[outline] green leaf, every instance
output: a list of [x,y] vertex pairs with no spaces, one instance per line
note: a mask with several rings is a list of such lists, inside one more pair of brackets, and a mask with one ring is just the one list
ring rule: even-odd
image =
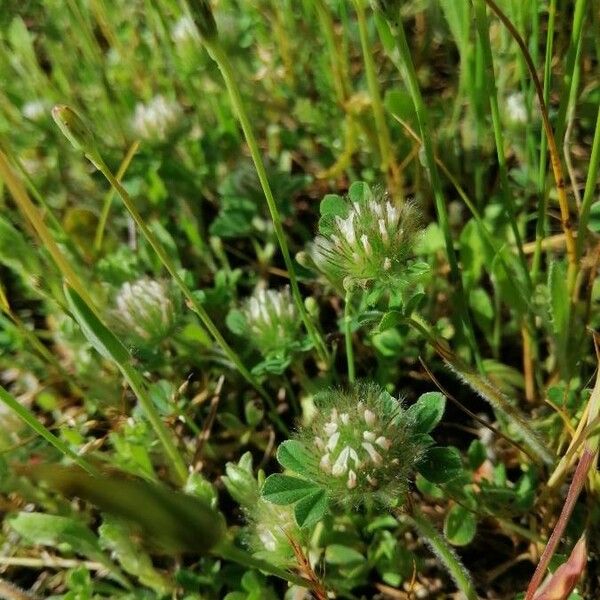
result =
[[246,319],[244,315],[239,309],[233,309],[229,311],[226,317],[225,322],[229,330],[233,333],[240,336],[245,335],[247,328],[247,323]]
[[329,215],[336,216],[345,217],[348,210],[348,205],[342,196],[335,194],[326,194],[320,202],[319,208],[321,216]]
[[102,525],[98,529],[101,543],[119,563],[126,572],[136,577],[144,585],[161,594],[169,592],[173,586],[166,577],[162,575],[154,568],[150,556],[132,541],[130,533],[125,525],[106,516]]
[[330,564],[337,565],[342,565],[346,566],[351,565],[356,565],[365,562],[365,557],[358,551],[350,547],[340,544],[329,544],[325,551],[325,561]]
[[320,521],[327,511],[328,503],[325,490],[321,489],[317,490],[302,498],[295,506],[294,512],[296,521],[299,527],[303,528],[311,527]]
[[273,504],[284,505],[293,503],[321,489],[314,484],[300,478],[279,474],[273,474],[266,478],[261,491],[261,496]]
[[368,183],[358,181],[353,183],[350,187],[348,191],[348,197],[351,202],[356,202],[361,203],[369,201],[373,195]]
[[45,481],[48,486],[69,498],[77,497],[92,503],[102,511],[123,519],[133,526],[152,546],[168,554],[179,554],[186,552],[197,554],[205,554],[224,539],[226,528],[225,521],[221,513],[199,498],[175,491],[160,484],[133,478],[120,472],[112,472],[108,475],[90,476],[78,468],[55,465],[38,465],[26,468],[24,474],[35,481]]
[[456,546],[463,546],[469,544],[474,538],[476,531],[476,519],[474,514],[461,505],[455,505],[450,509],[446,515],[444,523],[444,534],[450,543]]
[[476,470],[483,464],[487,457],[487,452],[485,447],[483,443],[479,440],[473,440],[471,443],[467,452],[468,459],[471,469]]
[[403,313],[397,310],[392,310],[384,314],[377,328],[377,332],[380,333],[397,326],[402,323],[405,319]]
[[417,467],[418,471],[427,479],[431,482],[439,484],[446,483],[459,476],[462,472],[462,462],[460,453],[455,447],[435,447],[427,450],[424,457],[419,463]]
[[102,551],[97,538],[87,526],[76,520],[68,517],[58,516],[35,512],[21,512],[8,518],[8,523],[17,533],[29,542],[33,544],[51,546],[57,546],[61,544],[67,544],[72,551],[92,559],[106,559]]
[[71,313],[79,325],[86,338],[94,348],[97,351],[105,358],[113,360],[119,364],[125,364],[130,361],[130,356],[126,348],[114,334],[105,326],[84,301],[77,292],[65,284],[64,291]]
[[253,474],[253,461],[251,452],[246,452],[240,459],[238,463],[227,462],[225,467],[226,475],[221,478],[230,495],[240,504],[247,508],[251,507],[259,500],[259,493],[258,484]]
[[411,406],[406,412],[406,416],[414,421],[414,431],[417,433],[428,433],[435,428],[442,418],[445,408],[446,397],[441,392],[429,392],[420,396],[416,403]]
[[277,452],[277,459],[281,466],[300,475],[307,476],[308,466],[315,462],[311,454],[303,444],[296,440],[287,440],[280,445]]

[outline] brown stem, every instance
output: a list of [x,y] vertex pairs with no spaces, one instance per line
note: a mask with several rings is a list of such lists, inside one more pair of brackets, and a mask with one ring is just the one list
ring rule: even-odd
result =
[[596,453],[586,447],[578,464],[568,491],[562,511],[545,548],[527,589],[526,595],[524,600],[533,600],[535,594],[545,574],[548,565],[556,549],[569,520],[596,456]]

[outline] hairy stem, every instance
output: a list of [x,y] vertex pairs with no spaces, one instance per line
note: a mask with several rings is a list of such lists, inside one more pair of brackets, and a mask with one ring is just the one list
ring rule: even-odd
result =
[[415,508],[410,516],[403,514],[403,519],[413,526],[419,534],[430,547],[439,560],[443,563],[458,588],[465,596],[469,600],[478,600],[478,596],[470,574],[464,566],[452,548],[448,543],[440,532],[433,526],[428,518]]
[[344,327],[345,343],[348,371],[348,378],[350,383],[354,383],[355,379],[355,368],[353,347],[351,325],[352,320],[350,312],[351,310],[351,299],[352,295],[350,291],[347,291],[345,296],[344,313]]

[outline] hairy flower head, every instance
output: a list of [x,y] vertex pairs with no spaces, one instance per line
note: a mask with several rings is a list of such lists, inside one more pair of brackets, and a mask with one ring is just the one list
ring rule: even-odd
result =
[[238,463],[229,462],[226,466],[226,475],[221,479],[231,495],[240,505],[244,511],[247,523],[244,538],[249,547],[255,555],[281,567],[292,567],[295,563],[293,549],[290,543],[290,539],[300,539],[300,531],[294,520],[293,509],[289,506],[281,506],[275,505],[260,497],[259,483],[252,470],[252,455],[248,452],[242,456]]
[[265,356],[271,353],[290,349],[298,339],[302,324],[288,287],[278,290],[257,289],[251,297],[247,299],[241,311],[245,320],[247,332],[253,345]]
[[132,124],[135,133],[143,139],[148,140],[161,142],[166,140],[180,122],[182,115],[182,109],[178,103],[167,100],[163,95],[158,95],[145,104],[139,102],[136,106]]
[[388,506],[401,498],[410,474],[421,456],[423,450],[419,437],[412,431],[412,422],[402,407],[401,401],[394,398],[374,383],[359,382],[347,390],[329,390],[321,393],[315,399],[318,409],[311,425],[300,430],[296,437],[304,446],[311,458],[307,462],[308,478],[326,490],[331,499],[343,504],[358,505],[371,501]]
[[179,313],[179,303],[168,284],[164,282],[145,277],[133,282],[127,282],[121,286],[115,300],[115,307],[111,313],[112,319],[120,333],[133,344],[139,346],[152,346],[164,340],[172,331],[177,321]]
[[357,286],[367,287],[375,283],[389,284],[405,279],[409,271],[407,262],[411,254],[419,229],[417,211],[412,203],[397,205],[385,193],[374,193],[364,184],[360,184],[359,193],[354,184],[347,199],[332,195],[325,198],[321,205],[320,233],[308,247],[308,260],[335,285],[342,284],[347,289]]

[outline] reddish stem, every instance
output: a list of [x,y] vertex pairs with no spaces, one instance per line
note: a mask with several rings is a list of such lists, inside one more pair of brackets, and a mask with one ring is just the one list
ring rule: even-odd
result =
[[565,502],[558,520],[543,552],[527,590],[524,600],[534,600],[534,596],[545,574],[548,565],[553,555],[567,525],[578,498],[583,488],[591,467],[597,454],[586,447],[584,450],[574,474],[573,479],[570,485]]

